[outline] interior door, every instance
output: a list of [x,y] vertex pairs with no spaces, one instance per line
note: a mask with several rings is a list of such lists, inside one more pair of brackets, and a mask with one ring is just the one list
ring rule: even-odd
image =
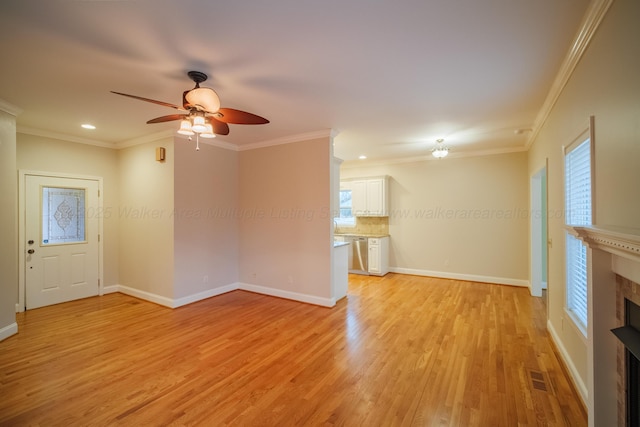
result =
[[25,246],[26,250],[25,263],[25,308],[30,309],[97,295],[99,291],[99,220],[97,215],[99,207],[99,181],[92,180],[25,175]]

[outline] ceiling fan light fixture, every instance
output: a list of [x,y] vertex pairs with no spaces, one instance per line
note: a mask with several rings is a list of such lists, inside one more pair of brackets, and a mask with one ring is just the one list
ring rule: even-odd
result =
[[201,133],[206,131],[207,129],[204,115],[197,115],[193,117],[193,123],[191,127],[191,130],[197,133]]
[[210,88],[198,87],[189,91],[185,96],[186,101],[191,105],[200,107],[211,113],[215,113],[219,110],[221,105],[220,100],[216,92]]
[[195,134],[194,133],[192,129],[191,122],[187,119],[182,119],[181,122],[179,130],[177,131],[179,134],[191,136]]
[[439,139],[438,138],[436,147],[432,149],[432,155],[437,158],[443,158],[447,156],[449,151],[449,148],[443,145],[444,140],[443,139]]
[[211,123],[206,123],[205,125],[206,129],[204,132],[200,133],[200,137],[205,138],[215,138],[216,136],[214,132],[213,133],[213,128]]

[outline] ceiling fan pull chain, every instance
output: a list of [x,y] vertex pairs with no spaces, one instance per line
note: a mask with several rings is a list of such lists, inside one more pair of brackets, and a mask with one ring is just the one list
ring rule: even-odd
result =
[[196,134],[196,151],[199,151],[200,150],[199,145],[199,134]]

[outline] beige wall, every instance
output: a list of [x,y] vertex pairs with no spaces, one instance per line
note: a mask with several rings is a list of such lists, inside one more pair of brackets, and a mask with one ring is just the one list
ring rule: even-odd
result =
[[[119,284],[140,291],[171,299],[174,297],[174,222],[174,150],[173,137],[167,139],[126,148],[118,151],[120,199],[118,208],[119,230]],[[155,161],[155,148],[161,146],[165,147],[167,160],[163,162]]]
[[174,184],[175,191],[174,198],[175,207],[174,230],[175,270],[175,297],[180,298],[237,283],[239,279],[238,272],[239,255],[238,182],[239,175],[238,152],[200,144],[200,151],[196,151],[193,144],[177,139],[175,143]]
[[119,245],[118,226],[118,175],[117,154],[115,150],[19,133],[17,137],[17,167],[21,170],[26,170],[103,177],[103,205],[105,214],[103,219],[104,279],[104,286],[114,285],[118,283],[118,249]]
[[544,165],[545,158],[549,158],[548,183],[549,210],[551,214],[548,225],[553,244],[549,251],[549,275],[548,279],[549,321],[569,357],[568,363],[579,373],[579,380],[586,384],[587,347],[564,313],[565,295],[563,193],[563,159],[560,148],[579,135],[591,115],[595,115],[595,211],[596,225],[619,226],[640,229],[640,77],[640,3],[636,0],[615,0],[592,41],[530,150],[529,170],[532,174]]
[[329,137],[319,139],[269,147],[240,152],[240,211],[243,216],[240,227],[240,280],[245,283],[287,292],[291,292],[323,298],[331,298],[331,264],[332,248],[330,236],[332,227],[330,185],[331,143]]
[[397,269],[407,269],[438,273],[455,277],[462,275],[476,276],[478,280],[502,279],[505,283],[524,284],[528,281],[528,182],[526,152],[466,158],[454,158],[364,167],[342,167],[341,178],[368,176],[389,175],[390,214],[389,218],[390,248],[390,267]]
[[18,293],[18,251],[17,214],[18,208],[17,189],[16,154],[16,133],[15,116],[0,110],[0,192],[2,199],[0,206],[0,337],[6,337],[13,324],[15,330],[15,305]]

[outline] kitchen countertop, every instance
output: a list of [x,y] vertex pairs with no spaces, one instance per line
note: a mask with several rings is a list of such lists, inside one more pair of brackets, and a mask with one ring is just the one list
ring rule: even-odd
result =
[[355,237],[379,238],[388,237],[391,235],[387,234],[371,234],[351,233],[335,233],[334,236]]

